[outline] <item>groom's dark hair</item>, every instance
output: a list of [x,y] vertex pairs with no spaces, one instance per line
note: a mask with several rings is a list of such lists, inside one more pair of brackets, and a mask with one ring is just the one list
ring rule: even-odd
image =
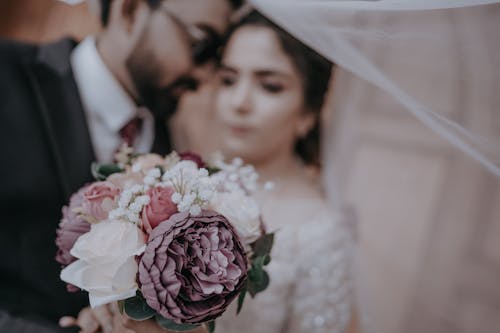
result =
[[[112,0],[100,0],[100,4],[101,8],[100,13],[101,14],[100,19],[103,26],[107,26],[109,19],[111,4]],[[159,6],[160,3],[168,0],[146,0],[147,4],[153,9]],[[244,0],[228,0],[233,8],[233,9],[237,9],[238,8],[243,4]],[[210,0],[206,0],[204,1],[208,1]]]

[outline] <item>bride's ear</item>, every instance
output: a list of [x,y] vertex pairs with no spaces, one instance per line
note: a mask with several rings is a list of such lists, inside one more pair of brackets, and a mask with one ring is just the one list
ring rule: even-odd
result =
[[315,124],[318,116],[313,112],[307,110],[307,111],[302,114],[301,117],[297,123],[296,128],[296,135],[298,139],[300,139],[306,137]]

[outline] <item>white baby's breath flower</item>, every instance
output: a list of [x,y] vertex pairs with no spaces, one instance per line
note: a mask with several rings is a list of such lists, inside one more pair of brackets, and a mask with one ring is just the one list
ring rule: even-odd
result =
[[180,161],[180,157],[177,152],[173,151],[173,152],[166,156],[164,160],[163,167],[167,170],[171,169],[174,166]]
[[144,187],[138,184],[135,185],[130,188],[130,192],[133,194],[136,194],[142,192]]
[[208,177],[209,175],[209,173],[207,169],[203,168],[202,167],[199,171],[199,177]]
[[126,213],[124,212],[126,211],[121,208],[117,208],[111,211],[110,211],[109,215],[109,219],[113,219],[111,220],[117,219],[125,215]]
[[234,158],[232,162],[232,165],[238,168],[242,166],[243,164],[243,160],[241,158],[237,157],[238,158]]
[[142,205],[138,204],[140,203],[135,202],[133,203],[129,206],[129,210],[134,213],[140,213],[142,209]]
[[134,212],[131,210],[129,210],[127,214],[127,217],[129,221],[135,224],[138,224],[140,221],[139,214]]
[[213,191],[207,190],[202,190],[199,195],[200,199],[205,201],[209,201],[211,198],[213,194]]
[[179,192],[175,192],[172,196],[171,199],[173,203],[178,204],[182,201],[182,196]]
[[269,181],[264,184],[264,190],[267,191],[272,191],[275,187],[275,183]]
[[194,205],[192,206],[191,206],[189,210],[190,214],[196,216],[201,214],[202,210],[200,206],[198,205]]
[[141,205],[146,205],[150,203],[151,199],[149,195],[140,195],[142,196],[138,196],[135,201]]
[[132,199],[133,194],[130,190],[126,190],[122,192],[118,203],[119,203],[119,207],[123,207],[121,208],[127,207]]
[[192,205],[196,198],[196,195],[193,193],[187,193],[183,198],[182,202],[186,204],[187,205]]
[[161,177],[161,173],[160,169],[156,168],[152,168],[154,169],[149,170],[147,174],[147,176],[151,177],[156,178],[156,179]]
[[189,211],[190,207],[190,205],[186,205],[186,204],[182,202],[178,204],[178,208],[179,212],[184,212]]
[[141,171],[142,170],[142,166],[140,162],[137,162],[133,164],[131,170],[133,171],[131,172],[137,173]]
[[155,178],[150,176],[145,176],[143,180],[144,184],[151,186],[152,186],[156,183],[156,179]]

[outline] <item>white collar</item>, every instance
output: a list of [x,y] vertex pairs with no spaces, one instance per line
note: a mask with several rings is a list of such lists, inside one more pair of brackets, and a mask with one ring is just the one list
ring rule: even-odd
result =
[[86,37],[74,50],[71,55],[71,62],[74,75],[79,90],[83,105],[86,111],[102,119],[108,128],[112,131],[117,132],[137,115],[137,107],[133,100],[103,62],[102,58],[97,49],[96,42],[94,37]]

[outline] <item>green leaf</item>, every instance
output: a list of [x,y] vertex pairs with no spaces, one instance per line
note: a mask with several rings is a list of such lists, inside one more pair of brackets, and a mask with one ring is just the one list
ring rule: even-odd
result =
[[206,327],[209,333],[214,333],[215,331],[215,321],[211,321],[207,323],[206,322]]
[[271,262],[271,258],[269,255],[266,255],[262,256],[256,257],[253,259],[253,263],[252,265],[258,268],[262,269],[262,267],[267,265]]
[[247,283],[248,283],[247,281],[241,290],[240,293],[238,297],[237,310],[236,314],[238,315],[241,311],[244,301],[247,291]]
[[144,298],[139,294],[137,296],[124,300],[124,310],[127,315],[131,318],[137,321],[141,321],[149,319],[153,317],[157,312],[151,308],[146,302]]
[[221,171],[221,169],[220,168],[212,167],[206,167],[206,168],[209,173],[209,175],[212,175],[217,173]]
[[269,255],[271,251],[274,241],[274,233],[270,234],[266,234],[260,237],[252,246],[254,254],[254,257],[259,257],[267,255]]
[[269,276],[266,271],[262,270],[261,269],[259,276],[259,278],[254,280],[250,279],[249,278],[248,285],[248,291],[252,297],[254,297],[259,293],[263,291],[268,287],[270,280]]
[[124,314],[124,305],[125,307],[124,303],[125,304],[124,300],[120,300],[116,303],[118,304],[118,308],[121,314]]
[[156,315],[156,320],[159,325],[164,328],[168,330],[177,331],[181,332],[193,330],[199,327],[201,325],[187,324],[178,324],[170,320],[159,315]]
[[91,167],[91,171],[93,176],[96,180],[101,181],[105,180],[112,174],[121,172],[124,170],[115,164],[104,164],[92,163]]
[[262,267],[262,266],[254,264],[248,273],[248,278],[249,282],[257,282],[263,279],[264,271]]

